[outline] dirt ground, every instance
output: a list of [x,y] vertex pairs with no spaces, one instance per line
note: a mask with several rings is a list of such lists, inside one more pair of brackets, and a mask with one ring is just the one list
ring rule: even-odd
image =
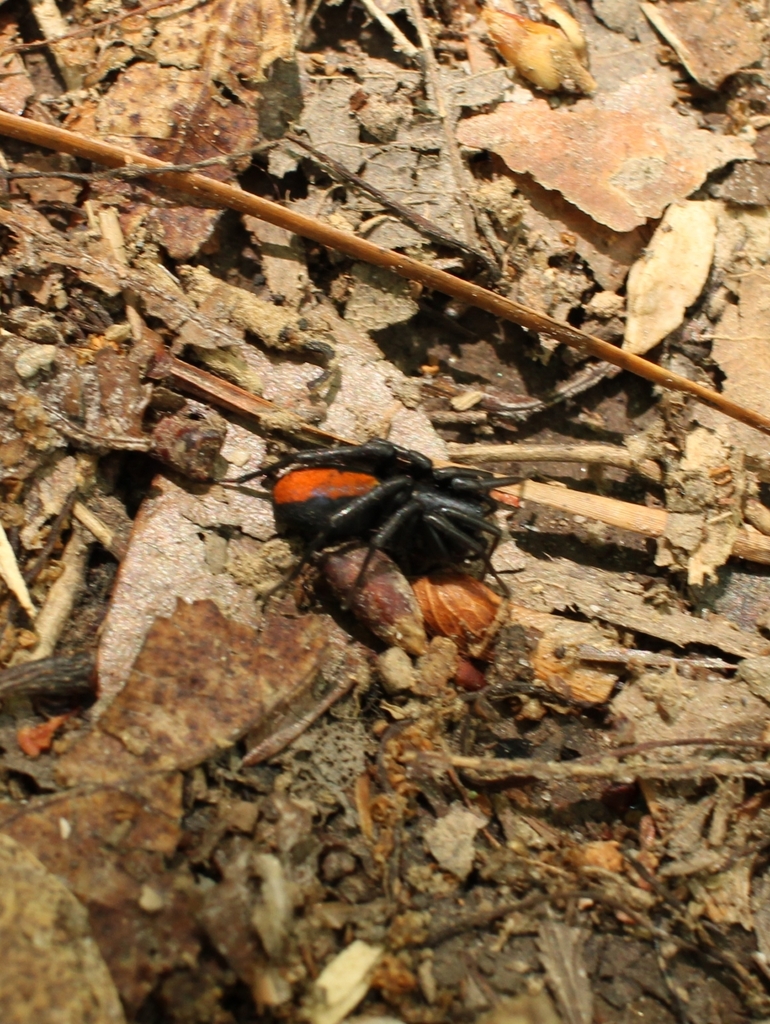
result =
[[[767,0],[532,0],[295,0],[74,0],[8,1],[0,13],[0,472],[0,1019],[3,1024],[342,1024],[732,1024],[770,1019],[770,456],[770,60]],[[397,532],[360,578],[372,524],[333,537],[299,568],[307,538],[276,527],[271,488],[295,455],[379,438],[448,464],[505,477],[481,519],[433,529],[421,518]],[[352,467],[386,481],[418,470],[404,455],[395,467],[369,459]],[[445,531],[458,524],[486,549],[498,530],[490,565]],[[396,507],[378,504],[378,527]]]

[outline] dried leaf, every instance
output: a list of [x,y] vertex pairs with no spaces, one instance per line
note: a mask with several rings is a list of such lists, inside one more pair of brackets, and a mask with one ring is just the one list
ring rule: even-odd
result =
[[673,48],[693,78],[707,88],[716,90],[730,75],[759,61],[764,54],[763,41],[765,26],[764,19],[753,12],[749,6],[736,0],[722,0],[716,5],[709,0],[669,0],[665,4],[641,3],[640,7],[652,24]]
[[345,309],[345,320],[353,323],[363,331],[372,332],[410,320],[418,310],[418,305],[410,293],[410,283],[389,271],[366,264],[356,263],[352,269],[353,283],[351,293]]
[[[27,101],[34,95],[35,89],[19,53],[5,53],[0,59],[0,109],[18,115],[23,114]],[[19,43],[18,27],[15,16],[6,11],[0,18],[0,51]]]
[[696,427],[687,436],[684,454],[678,466],[668,472],[666,480],[668,516],[664,535],[658,541],[656,565],[687,567],[689,585],[702,586],[705,579],[714,577],[718,568],[726,563],[731,553],[742,519],[743,498],[746,491],[746,477],[742,452],[731,448],[714,431]]
[[754,931],[754,921],[750,901],[750,891],[751,879],[756,858],[750,856],[739,858],[727,868],[711,877],[704,884],[694,877],[689,883],[694,895],[694,905],[692,909],[695,914],[704,913],[714,923],[720,925],[740,925],[747,931]]
[[627,322],[623,348],[643,356],[683,322],[686,309],[696,301],[706,282],[713,258],[719,203],[693,201],[670,205],[644,254],[631,268],[627,284]]
[[[169,777],[156,774],[145,788],[132,793],[110,788],[90,788],[20,806],[16,804],[0,804],[0,829],[33,852],[50,872],[63,878],[89,911],[91,929],[124,1001],[131,1010],[138,1007],[152,988],[158,975],[190,963],[199,951],[197,927],[190,911],[194,886],[185,868],[169,872],[164,859],[174,854],[180,835],[182,780],[179,774]],[[141,906],[143,886],[150,886],[157,895],[155,912],[150,916]]]
[[556,921],[543,921],[539,928],[537,941],[549,986],[556,997],[563,1020],[568,1024],[590,1024],[593,1020],[593,997],[583,956],[587,932]]
[[372,974],[383,953],[383,947],[371,945],[361,940],[356,940],[349,945],[326,966],[315,982],[307,1010],[311,1024],[338,1024],[366,995]]
[[[251,150],[259,136],[257,86],[275,61],[292,59],[294,43],[290,14],[283,0],[217,0],[163,20],[156,44],[161,63],[137,63],[126,69],[98,102],[81,106],[67,126],[86,134],[95,135],[172,163],[183,164]],[[169,253],[176,258],[190,258],[211,235],[222,212],[184,204],[166,208],[157,200],[142,209]],[[223,165],[206,168],[204,173],[219,180],[233,180],[234,170]],[[150,94],[154,103],[146,103]]]
[[[753,695],[745,683],[725,680],[706,680],[693,684],[672,672],[665,675],[647,673],[624,688],[612,701],[612,714],[616,721],[624,723],[624,742],[672,741],[706,737],[747,740],[757,740],[762,738],[767,715],[767,704]],[[661,750],[657,756],[663,758],[671,756],[680,762],[681,752],[670,755]]]
[[3,924],[0,934],[0,1017],[4,1024],[39,1024],[56,1021],[88,1022],[92,1024],[124,1024],[125,1018],[115,986],[91,935],[86,911],[63,882],[48,871],[32,853],[7,835],[0,835],[0,914]]
[[59,759],[58,775],[66,783],[119,781],[146,773],[164,772],[196,765],[219,750],[228,747],[266,717],[288,707],[315,678],[327,645],[328,631],[321,617],[310,615],[294,618],[272,615],[259,638],[252,629],[225,618],[211,600],[188,604],[180,600],[171,618],[155,620],[126,685],[100,719],[97,727]]
[[526,105],[503,103],[492,113],[471,118],[458,125],[457,137],[464,146],[495,151],[515,172],[531,174],[544,187],[558,190],[564,197],[599,222],[619,231],[628,231],[659,215],[671,202],[685,197],[701,184],[710,171],[733,159],[753,159],[752,146],[734,137],[721,137],[697,128],[695,121],[674,112],[660,99],[653,76],[642,75],[605,101],[605,108],[589,101],[579,101],[572,106],[552,109],[546,101],[538,99]]
[[[738,301],[726,302],[727,293],[723,293],[721,318],[715,328],[712,355],[725,377],[722,387],[725,396],[737,403],[770,414],[770,290],[767,286],[767,263],[770,258],[770,213],[767,209],[745,210],[727,207],[720,213],[715,261],[715,273],[723,277],[729,291]],[[768,470],[767,442],[754,430],[734,421],[728,421],[705,408],[697,413],[699,421],[717,429],[722,436],[728,436],[734,446],[743,449],[749,459]]]
[[438,820],[425,831],[425,838],[428,848],[443,869],[450,872],[463,882],[472,870],[475,855],[474,840],[477,832],[487,824],[487,819],[479,814],[467,809],[461,803],[454,803],[446,815]]

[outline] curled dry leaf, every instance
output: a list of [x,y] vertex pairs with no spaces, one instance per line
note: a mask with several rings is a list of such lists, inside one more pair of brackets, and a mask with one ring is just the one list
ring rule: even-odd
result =
[[627,322],[623,348],[643,356],[683,322],[686,309],[696,301],[706,282],[714,253],[719,203],[690,201],[670,205],[643,256],[631,267],[627,284]]
[[419,578],[412,585],[429,631],[435,635],[452,638],[463,653],[473,653],[481,642],[487,640],[502,604],[502,599],[484,583],[466,574],[450,571],[446,571]]
[[482,15],[488,27],[490,36],[500,55],[524,77],[543,90],[551,92],[561,90],[591,94],[596,89],[596,83],[585,65],[585,41],[577,23],[554,2],[541,5],[547,15],[559,24],[558,28],[543,22],[536,22],[511,11],[489,6],[483,8]]
[[685,197],[702,183],[709,172],[733,159],[754,159],[753,149],[747,142],[733,137],[722,137],[698,128],[694,120],[676,113],[660,93],[653,75],[641,75],[631,81],[602,105],[578,100],[573,106],[554,109],[542,98],[525,105],[504,102],[492,113],[470,118],[459,124],[457,134],[461,145],[496,152],[514,172],[531,174],[543,187],[555,190],[598,222],[620,232],[630,231],[650,218],[659,217],[671,202]]

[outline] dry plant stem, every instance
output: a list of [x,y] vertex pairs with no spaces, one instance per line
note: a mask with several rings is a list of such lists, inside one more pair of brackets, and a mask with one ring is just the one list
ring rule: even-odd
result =
[[[101,207],[98,212],[98,218],[101,232],[103,237],[110,247],[117,262],[124,266],[128,266],[129,262],[125,246],[125,241],[118,217],[117,212],[114,207]],[[144,329],[144,323],[139,310],[139,296],[131,289],[124,289],[123,296],[126,308],[126,316],[130,327],[133,340],[137,341],[141,340]]]
[[52,657],[18,665],[0,672],[0,700],[10,695],[86,697],[94,692],[92,680],[94,669],[94,657],[90,654],[80,654],[67,657]]
[[378,5],[375,0],[361,0],[363,6],[373,19],[390,35],[397,50],[412,58],[419,58],[420,52],[395,24],[392,20]]
[[123,553],[118,550],[113,532],[81,501],[76,501],[71,509],[74,516],[92,535],[103,547],[120,560]]
[[[163,351],[157,356],[150,375],[153,379],[159,379],[187,394],[239,415],[259,421],[266,416],[278,412],[275,404],[208,372],[191,365]],[[312,442],[325,444],[349,444],[347,440],[304,423],[299,433]]]
[[349,692],[355,684],[355,679],[344,677],[325,694],[323,698],[306,713],[299,718],[278,729],[244,756],[241,766],[248,767],[261,763],[283,750],[316,721],[334,704]]
[[[2,49],[0,56],[4,56],[11,53],[26,52],[35,50],[49,45],[53,41],[60,42],[92,36],[103,29],[126,20],[148,14],[158,9],[178,3],[180,0],[159,0],[159,2],[142,7],[132,9],[114,17],[105,19],[85,27],[63,33],[54,37],[9,46]],[[198,0],[199,5],[209,0]]]
[[37,614],[25,581],[19,568],[18,563],[4,528],[0,525],[0,575],[8,588],[31,619],[34,619]]
[[585,661],[603,664],[623,664],[634,668],[638,666],[667,668],[675,665],[677,670],[686,669],[707,672],[734,672],[738,665],[718,658],[679,657],[657,654],[639,649],[619,648],[612,650],[601,650],[590,645],[585,644],[579,646],[576,651],[577,657]]
[[245,192],[239,188],[196,173],[181,173],[154,159],[99,140],[88,138],[66,130],[0,111],[0,134],[95,161],[109,167],[147,169],[157,172],[157,180],[173,188],[211,203],[255,216],[359,260],[389,269],[402,276],[483,309],[498,317],[518,324],[536,333],[541,333],[578,350],[629,371],[668,389],[685,393],[739,421],[770,435],[770,417],[739,405],[717,392],[594,337],[504,297],[397,252],[384,249],[366,240],[265,199]]
[[639,462],[625,446],[602,443],[577,443],[540,444],[468,444],[450,443],[448,447],[450,455],[460,461],[473,463],[502,462],[508,463],[539,462],[562,462],[612,466],[641,474],[659,483],[661,476],[660,468],[651,460]]
[[53,653],[61,633],[71,614],[76,600],[83,586],[89,545],[88,540],[82,527],[74,522],[71,536],[66,546],[61,560],[62,574],[51,586],[44,604],[36,620],[37,645],[30,651],[20,651],[13,657],[13,663],[18,664],[50,657]]
[[[444,770],[449,767],[477,773],[476,783],[480,784],[482,780],[490,782],[511,778],[530,778],[546,782],[604,780],[623,783],[632,783],[638,779],[650,779],[673,780],[714,778],[750,778],[770,782],[770,763],[763,761],[749,762],[724,758],[669,762],[639,762],[629,766],[620,764],[610,756],[599,762],[585,764],[580,761],[564,762],[543,762],[525,758],[511,759],[464,756],[451,756],[444,759],[436,755],[421,754],[420,761],[436,770]],[[714,739],[714,746],[719,745],[719,739]]]
[[[517,498],[524,502],[529,501],[572,514],[585,516],[612,526],[656,538],[665,535],[669,515],[668,511],[629,503],[600,495],[589,494],[535,481],[525,481],[492,492],[493,496],[503,504],[511,503],[510,497]],[[735,538],[731,556],[770,565],[770,539],[764,535],[743,527]]]

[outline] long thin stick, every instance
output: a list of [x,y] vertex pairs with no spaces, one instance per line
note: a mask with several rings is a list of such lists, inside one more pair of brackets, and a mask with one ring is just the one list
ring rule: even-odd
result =
[[483,309],[496,316],[518,324],[536,333],[543,333],[582,352],[618,366],[665,388],[687,394],[737,420],[770,435],[770,417],[739,405],[717,392],[594,337],[504,297],[397,252],[383,249],[373,243],[230,185],[193,172],[179,173],[161,161],[111,144],[0,111],[0,134],[91,160],[110,167],[151,169],[164,184],[200,199],[252,215],[360,260],[391,270],[397,274]]

